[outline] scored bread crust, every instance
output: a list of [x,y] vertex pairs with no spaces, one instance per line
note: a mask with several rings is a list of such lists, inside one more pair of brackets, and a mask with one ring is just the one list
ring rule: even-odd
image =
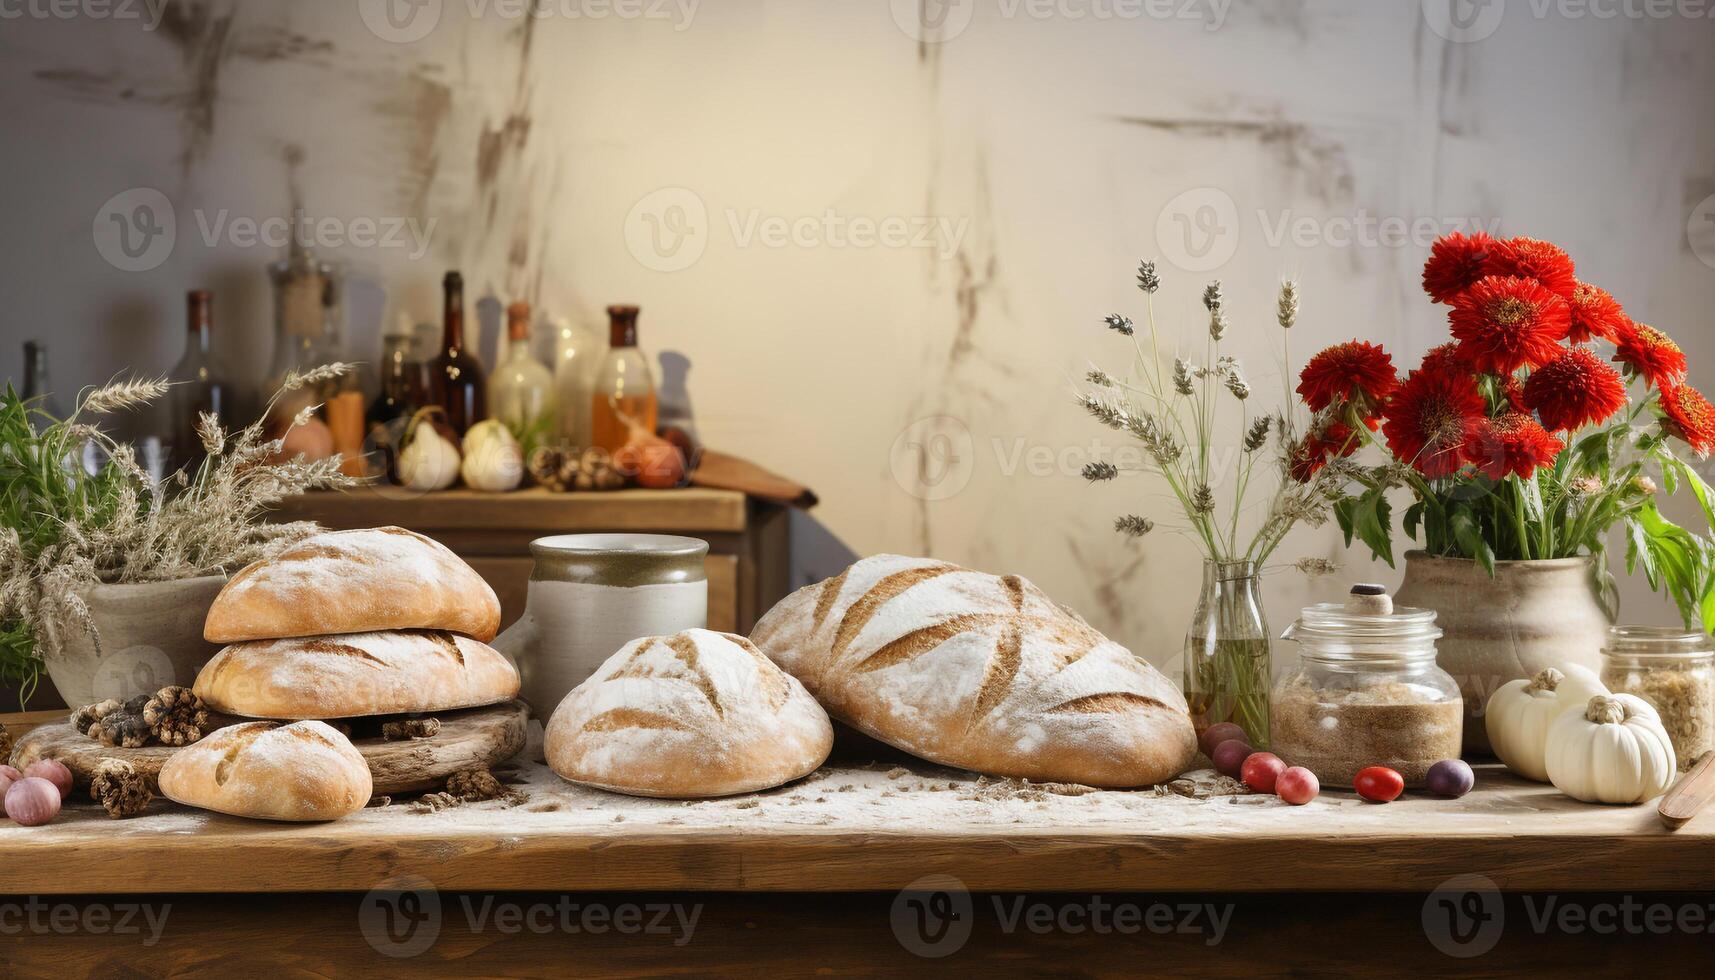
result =
[[499,651],[468,637],[440,631],[384,631],[348,635],[308,637],[245,642],[224,647],[199,673],[192,690],[214,711],[245,717],[275,719],[331,719],[401,713],[447,711],[509,701],[517,696],[520,682],[517,670]]
[[798,590],[763,617],[751,635],[760,649],[803,683],[832,716],[889,745],[935,763],[999,776],[1120,788],[1161,784],[1190,769],[1198,749],[1185,698],[1169,680],[1018,576],[999,577],[932,560],[884,555],[861,560],[833,579]]
[[300,822],[335,820],[364,808],[373,793],[372,777],[364,759],[346,737],[321,722],[307,721],[286,725],[269,722],[251,722],[220,729],[200,741],[175,752],[163,766],[158,780],[162,794],[177,803],[248,818]]
[[832,748],[832,728],[828,717],[800,683],[782,671],[743,637],[695,628],[672,636],[642,638],[628,643],[563,700],[550,719],[544,740],[548,764],[562,777],[579,784],[630,795],[670,798],[713,798],[769,789],[802,777],[818,769]]
[[465,562],[440,543],[407,529],[388,527],[317,534],[239,571],[218,594],[205,620],[204,639],[214,643],[399,629],[437,629],[461,633],[485,642],[494,639],[500,624],[500,605],[492,588]]

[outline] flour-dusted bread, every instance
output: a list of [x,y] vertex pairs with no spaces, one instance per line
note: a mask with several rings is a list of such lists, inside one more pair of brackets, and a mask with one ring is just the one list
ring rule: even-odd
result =
[[163,766],[158,780],[163,796],[182,804],[248,818],[287,821],[333,821],[365,807],[372,794],[371,774],[363,758],[345,736],[321,722],[307,721],[283,726],[270,722],[251,722],[220,729],[199,742],[176,752]]
[[500,604],[491,587],[459,557],[434,540],[400,527],[320,533],[239,571],[218,594],[205,621],[204,638],[213,643],[405,629],[447,630],[488,642],[495,637],[500,623]]
[[998,577],[931,560],[885,555],[862,560],[835,578],[797,591],[765,615],[752,634],[759,648],[799,680],[834,717],[885,743],[932,762],[994,775],[1115,788],[1159,784],[1188,770],[1198,749],[1186,702],[1173,683],[1017,576]]
[[245,717],[275,719],[333,719],[388,714],[445,711],[504,702],[517,697],[520,680],[516,669],[501,653],[469,637],[438,631],[387,631],[245,642],[224,647],[200,672],[192,689],[213,711]]
[[768,789],[808,775],[823,764],[833,744],[830,720],[800,683],[779,669],[743,637],[697,629],[663,637],[647,637],[628,643],[563,700],[549,721],[544,742],[550,768],[572,782],[636,796],[679,798],[719,797]]

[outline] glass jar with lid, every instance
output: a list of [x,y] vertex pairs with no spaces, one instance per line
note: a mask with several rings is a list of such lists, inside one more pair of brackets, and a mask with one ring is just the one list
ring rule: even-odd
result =
[[1686,770],[1715,748],[1715,640],[1704,634],[1681,630],[1622,626],[1614,629],[1602,653],[1601,680],[1612,692],[1633,694],[1653,704],[1675,748],[1681,770]]
[[1421,786],[1434,763],[1459,757],[1462,745],[1464,704],[1457,682],[1436,664],[1436,642],[1442,636],[1435,611],[1395,607],[1384,588],[1359,585],[1347,601],[1309,607],[1284,637],[1301,645],[1300,663],[1280,677],[1271,697],[1271,749],[1289,765],[1308,767],[1325,786],[1349,786],[1358,772],[1370,766],[1386,766],[1400,772],[1408,786]]

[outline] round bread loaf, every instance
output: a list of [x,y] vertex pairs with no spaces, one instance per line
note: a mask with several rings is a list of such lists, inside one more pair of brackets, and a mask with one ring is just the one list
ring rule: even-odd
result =
[[365,807],[372,794],[372,777],[364,760],[347,738],[332,728],[315,720],[281,726],[271,722],[251,722],[220,729],[198,742],[176,752],[163,766],[158,782],[163,796],[182,804],[248,818],[287,821],[333,821]]
[[430,631],[387,631],[346,635],[306,637],[238,643],[222,649],[199,673],[192,690],[214,711],[245,717],[273,719],[333,719],[388,714],[445,711],[504,702],[516,698],[520,682],[517,670],[504,656],[482,642],[453,633]]
[[711,798],[769,789],[808,775],[823,764],[832,746],[830,719],[797,681],[780,670],[743,637],[695,629],[666,637],[648,637],[629,642],[561,702],[547,726],[545,744],[548,763],[555,772],[573,782],[629,795],[675,798]]
[[495,638],[500,622],[500,604],[491,587],[464,561],[434,540],[397,526],[317,534],[239,571],[218,594],[205,620],[204,637],[212,643],[405,629],[448,630],[486,642]]
[[1186,700],[1172,682],[1018,576],[998,577],[931,560],[885,555],[861,560],[833,579],[797,591],[765,615],[752,634],[760,649],[801,681],[832,716],[889,745],[932,762],[999,776],[1117,788],[1160,784],[1188,770],[1198,752]]

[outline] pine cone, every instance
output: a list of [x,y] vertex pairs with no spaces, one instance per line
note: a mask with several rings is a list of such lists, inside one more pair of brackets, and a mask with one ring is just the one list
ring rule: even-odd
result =
[[497,799],[507,794],[505,788],[493,774],[485,769],[467,769],[456,772],[449,777],[446,784],[446,794],[463,801],[472,802]]
[[174,686],[162,689],[147,701],[143,710],[143,717],[153,736],[162,744],[168,746],[182,746],[194,743],[201,739],[208,725],[208,714],[205,704],[189,688]]
[[403,719],[386,722],[382,727],[383,740],[390,742],[432,738],[440,732],[441,724],[437,718],[427,718]]
[[121,819],[138,815],[146,809],[153,796],[142,776],[131,763],[115,759],[104,759],[98,765],[91,782],[90,797],[102,805],[112,819]]
[[152,734],[150,727],[144,718],[144,708],[152,696],[140,695],[114,707],[109,707],[116,702],[102,702],[96,709],[108,709],[99,713],[86,734],[108,746],[132,748],[141,747],[147,744]]
[[80,734],[89,735],[92,728],[102,717],[113,712],[121,709],[123,703],[116,699],[109,699],[80,708],[71,715],[70,722]]

